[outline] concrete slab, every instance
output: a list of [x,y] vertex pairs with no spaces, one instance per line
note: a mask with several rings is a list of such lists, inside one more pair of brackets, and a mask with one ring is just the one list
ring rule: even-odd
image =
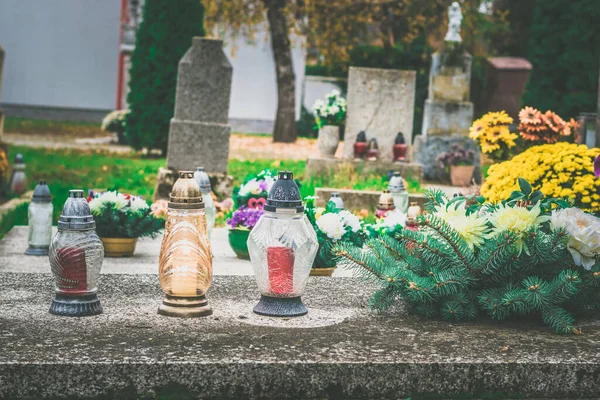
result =
[[[208,294],[215,315],[206,318],[182,320],[156,315],[162,294],[155,276],[106,274],[100,279],[100,295],[105,314],[83,318],[68,318],[49,315],[48,310],[53,293],[53,283],[48,274],[0,273],[0,398],[133,398],[363,399],[433,398],[492,398],[536,397],[541,398],[600,398],[600,320],[578,320],[584,334],[580,336],[558,336],[546,327],[528,321],[496,323],[486,321],[457,324],[417,318],[406,313],[401,306],[387,313],[370,312],[365,304],[375,287],[355,278],[327,279],[311,278],[303,298],[310,311],[307,317],[271,322],[269,318],[253,316],[251,310],[259,296],[253,277],[217,275]],[[318,325],[318,319],[328,319],[328,324]]]
[[[28,228],[24,226],[15,226],[0,242],[0,272],[50,273],[50,267],[48,257],[24,256],[27,245]],[[162,236],[155,239],[144,238],[139,240],[133,257],[121,258],[104,258],[101,274],[158,274],[158,261]],[[254,275],[250,261],[238,259],[230,246],[228,240],[228,230],[224,228],[214,228],[211,240],[214,257],[213,262],[213,275]],[[353,276],[353,272],[339,268],[334,273],[333,277]]]

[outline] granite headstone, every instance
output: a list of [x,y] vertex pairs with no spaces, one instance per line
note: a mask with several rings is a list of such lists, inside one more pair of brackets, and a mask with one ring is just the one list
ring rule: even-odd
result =
[[194,37],[190,48],[179,62],[174,116],[170,124],[167,160],[168,168],[175,171],[193,170],[198,166],[203,166],[210,174],[226,174],[229,151],[230,127],[228,119],[232,79],[232,67],[223,50],[223,44],[221,40]]
[[416,77],[416,72],[399,70],[350,67],[348,81],[348,107],[345,130],[344,153],[344,158],[353,158],[353,145],[359,132],[365,131],[368,139],[376,138],[379,148],[379,159],[385,162],[392,161],[394,140],[399,132],[404,132],[407,143],[412,143],[413,118],[415,97]]

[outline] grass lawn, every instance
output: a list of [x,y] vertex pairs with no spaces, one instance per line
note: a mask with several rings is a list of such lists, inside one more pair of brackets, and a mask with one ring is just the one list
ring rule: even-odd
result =
[[99,136],[105,136],[107,133],[102,130],[100,122],[66,121],[55,121],[34,119],[14,117],[5,117],[4,131],[8,133],[13,132],[27,134],[54,134],[64,136],[90,137]]

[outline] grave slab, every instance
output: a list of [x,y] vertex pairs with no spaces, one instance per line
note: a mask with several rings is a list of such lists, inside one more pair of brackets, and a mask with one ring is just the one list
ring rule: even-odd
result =
[[311,277],[303,299],[310,310],[308,316],[285,320],[274,320],[253,315],[251,311],[259,296],[253,277],[216,276],[207,296],[215,312],[207,318],[177,319],[156,315],[162,296],[156,277],[151,275],[104,275],[100,283],[100,297],[105,311],[101,315],[82,318],[68,318],[49,315],[48,308],[54,291],[48,274],[0,273],[0,398],[184,398],[311,399],[416,398],[479,397],[600,398],[600,319],[578,320],[584,333],[579,336],[558,336],[546,327],[526,321],[502,324],[479,321],[457,324],[421,319],[407,314],[400,306],[386,313],[371,312],[365,305],[375,287],[355,278],[326,279]]

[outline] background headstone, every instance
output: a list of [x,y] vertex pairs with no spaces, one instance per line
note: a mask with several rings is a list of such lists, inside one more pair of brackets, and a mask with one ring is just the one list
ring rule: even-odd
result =
[[524,92],[532,66],[530,62],[523,58],[515,57],[495,57],[487,59],[488,64],[487,93],[488,91],[487,106],[487,111],[505,111],[516,121],[518,121],[518,116],[521,106],[520,100]]
[[400,132],[404,133],[407,145],[412,143],[413,116],[414,110],[416,79],[416,71],[350,67],[348,79],[348,93],[347,100],[348,108],[346,121],[344,147],[344,158],[353,158],[353,146],[359,131],[366,131],[367,140],[376,137],[379,147],[379,159],[383,161],[392,161],[393,157],[392,149],[396,135]]
[[228,120],[232,78],[232,67],[223,50],[223,44],[221,40],[194,37],[191,47],[179,62],[174,116],[170,124],[167,160],[167,167],[175,171],[188,170],[192,171],[202,165],[209,174],[226,174],[229,150],[230,127]]

